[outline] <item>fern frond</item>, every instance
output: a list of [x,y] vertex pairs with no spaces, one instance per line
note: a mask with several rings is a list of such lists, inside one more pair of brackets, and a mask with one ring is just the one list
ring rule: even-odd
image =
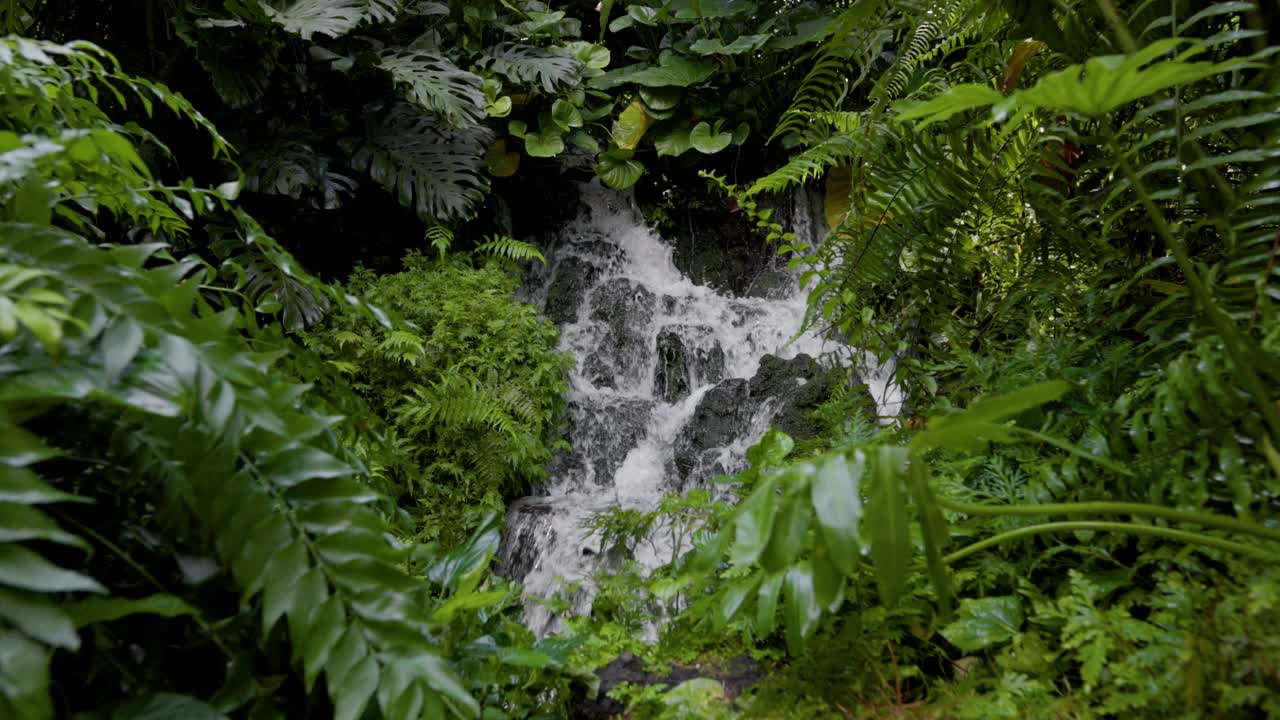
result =
[[476,252],[503,257],[517,261],[535,260],[545,265],[545,258],[537,247],[527,242],[504,236],[490,236],[485,242],[476,247]]
[[485,50],[484,54],[477,60],[477,64],[504,77],[511,83],[539,87],[547,94],[551,94],[577,78],[583,66],[576,58],[554,53],[538,47],[509,43],[504,43]]
[[747,191],[747,195],[752,195],[762,192],[777,192],[806,182],[822,175],[828,168],[841,165],[857,154],[861,146],[857,138],[848,134],[839,134],[831,137],[809,148],[793,157],[786,165],[759,179]]
[[452,231],[445,226],[438,223],[433,223],[425,230],[425,238],[431,247],[437,251],[442,258],[448,253],[454,239],[454,235]]

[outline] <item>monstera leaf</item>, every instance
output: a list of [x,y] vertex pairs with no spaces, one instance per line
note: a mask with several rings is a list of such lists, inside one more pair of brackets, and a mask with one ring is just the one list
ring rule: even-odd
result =
[[707,38],[700,39],[691,44],[691,50],[700,55],[706,55],[723,54],[727,55],[740,54],[754,51],[760,48],[769,39],[768,35],[760,34],[758,35],[746,35],[737,37],[730,43],[726,44],[717,39]]
[[388,72],[407,97],[419,106],[434,112],[450,127],[463,128],[479,124],[487,115],[487,107],[480,77],[457,67],[447,59],[433,53],[400,50],[383,53],[378,66]]
[[342,36],[354,29],[365,17],[368,7],[368,0],[298,0],[282,7],[264,3],[262,7],[269,18],[288,32],[298,35],[307,41],[317,34],[335,38]]
[[505,43],[487,49],[477,64],[496,73],[515,84],[539,87],[548,94],[554,93],[559,88],[575,80],[583,64],[575,57],[557,54],[541,48],[511,43]]
[[398,197],[402,204],[415,210],[424,218],[448,219],[469,217],[473,207],[482,201],[488,187],[484,155],[489,132],[478,128],[464,131],[452,131],[436,127],[429,116],[406,104],[398,104],[384,117],[372,123],[366,137],[360,141],[343,143],[350,153],[353,167],[367,171],[373,179]]

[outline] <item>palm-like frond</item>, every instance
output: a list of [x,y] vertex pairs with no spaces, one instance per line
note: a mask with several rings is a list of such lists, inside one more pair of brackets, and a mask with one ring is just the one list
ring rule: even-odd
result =
[[468,217],[475,206],[481,202],[488,188],[483,155],[488,132],[478,128],[462,131],[443,130],[435,126],[430,116],[407,104],[396,104],[386,115],[371,120],[365,139],[344,143],[350,153],[353,167],[368,172],[372,179],[397,196],[402,204],[416,210],[421,217],[444,220]]

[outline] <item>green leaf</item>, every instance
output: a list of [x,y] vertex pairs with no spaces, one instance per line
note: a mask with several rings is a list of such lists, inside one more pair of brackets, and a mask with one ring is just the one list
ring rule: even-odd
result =
[[[1169,38],[1155,41],[1132,55],[1116,55],[1091,58],[1082,65],[1075,65],[1043,77],[1031,88],[1014,94],[1015,101],[1024,107],[1073,112],[1096,116],[1106,114],[1126,104],[1176,86],[1195,82],[1239,67],[1247,61],[1233,60],[1219,63],[1173,60],[1153,61],[1187,43],[1184,38]],[[1206,48],[1208,44],[1201,44],[1197,50]]]
[[[811,519],[811,508],[803,495],[789,494],[778,499],[781,505],[777,512],[769,542],[761,556],[761,565],[767,572],[776,572],[784,570],[798,557],[805,546]],[[789,477],[784,476],[783,485],[804,480],[791,473],[786,473]]]
[[456,595],[435,610],[432,616],[433,621],[442,624],[449,624],[459,612],[490,607],[500,604],[509,594],[504,590],[476,593],[465,593]]
[[22,186],[14,193],[10,202],[11,217],[15,222],[37,225],[47,225],[51,222],[52,206],[52,195],[39,180],[33,178]]
[[922,432],[918,433],[911,441],[912,449],[941,448],[972,451],[982,449],[984,440],[1010,441],[1014,438],[1011,434],[996,423],[1024,411],[1058,399],[1070,389],[1069,384],[1061,380],[1038,383],[1004,395],[980,398],[961,413],[933,418]]
[[870,553],[882,602],[887,606],[896,603],[904,593],[911,550],[906,502],[903,488],[907,451],[902,447],[881,446],[874,464],[876,479],[863,521],[869,532],[871,545]]
[[645,172],[644,165],[631,157],[610,151],[602,154],[597,158],[596,173],[602,180],[606,186],[616,190],[620,190],[628,188],[635,184]]
[[0,617],[32,638],[54,647],[76,650],[81,646],[73,621],[61,609],[39,596],[33,594],[0,589]]
[[665,50],[660,57],[658,65],[638,64],[612,70],[591,81],[592,86],[604,90],[628,83],[651,87],[687,87],[701,83],[713,76],[719,66],[713,61],[688,58]]
[[569,142],[576,146],[589,152],[599,152],[600,147],[597,141],[589,134],[581,130],[576,130],[568,136]]
[[719,632],[735,617],[749,597],[756,592],[759,581],[758,577],[752,576],[737,580],[729,584],[722,590],[713,620],[713,627]]
[[734,529],[734,541],[730,551],[731,562],[735,565],[742,566],[750,565],[759,558],[768,544],[772,531],[775,513],[775,483],[766,482],[759,487],[745,500],[740,504],[735,516]]
[[652,110],[660,111],[671,110],[678,105],[683,95],[683,89],[676,87],[661,87],[657,88],[641,87],[639,91],[640,97],[646,107]]
[[924,458],[917,454],[911,458],[908,473],[908,482],[913,500],[917,508],[921,526],[927,568],[945,615],[950,612],[952,590],[949,572],[941,556],[949,541],[949,531],[946,521],[929,485],[928,467]]
[[433,582],[455,593],[468,593],[476,584],[470,580],[478,581],[497,551],[501,541],[502,517],[496,512],[490,512],[484,519],[466,542],[439,560],[428,569],[427,576]]
[[413,103],[436,114],[448,127],[465,128],[479,124],[487,116],[487,105],[482,88],[482,78],[458,67],[449,59],[438,54],[422,51],[395,50],[383,53],[377,65],[389,74],[394,82]]
[[497,118],[506,117],[511,113],[513,103],[510,96],[503,96],[486,105],[486,112],[488,116]]
[[583,124],[583,118],[581,112],[573,103],[563,99],[558,99],[553,102],[552,113],[553,121],[563,130],[568,131],[573,128],[580,128]]
[[364,18],[368,5],[368,0],[298,0],[283,7],[274,6],[265,2],[260,5],[269,19],[282,27],[288,32],[299,35],[303,40],[309,40],[314,35],[319,34],[334,38],[344,35],[356,27]]
[[812,504],[825,545],[831,554],[831,561],[846,575],[852,574],[857,565],[860,551],[859,528],[862,513],[861,484],[866,462],[864,453],[858,450],[851,465],[843,455],[835,455],[821,465],[811,485]]
[[708,38],[699,39],[691,44],[690,49],[700,55],[733,55],[752,52],[760,48],[769,39],[769,35],[760,34],[756,35],[743,35],[735,37],[728,45],[718,39]]
[[829,612],[835,612],[843,600],[843,592],[845,585],[845,578],[839,568],[834,564],[829,550],[823,544],[819,544],[815,547],[811,560],[813,571],[815,598],[821,607]]
[[770,636],[776,627],[776,619],[779,596],[782,588],[786,573],[774,573],[768,575],[761,581],[757,595],[755,626],[756,635],[760,639],[764,639]]
[[956,647],[966,652],[975,652],[1011,640],[1018,632],[1023,622],[1023,616],[1019,599],[1015,596],[1000,596],[975,599],[966,598],[961,601],[954,621],[940,630],[941,634]]
[[88,592],[105,593],[106,589],[93,579],[82,574],[64,569],[52,564],[36,553],[23,547],[12,545],[0,545],[0,585],[42,592]]
[[64,605],[63,609],[77,628],[103,622],[108,622],[132,615],[141,614],[155,615],[163,617],[173,617],[196,614],[197,611],[180,598],[167,594],[156,594],[137,599],[106,597],[95,597],[87,598]]
[[563,132],[553,124],[542,128],[535,134],[528,134],[524,137],[526,153],[532,157],[554,157],[564,152],[565,148]]
[[711,125],[705,121],[700,121],[691,131],[689,139],[692,146],[697,150],[705,154],[714,154],[728,147],[733,141],[733,133],[713,131]]
[[671,121],[662,123],[650,134],[653,143],[659,157],[667,156],[672,157],[679,156],[692,149],[692,145],[689,140],[691,126],[687,122],[679,123]]
[[379,666],[374,657],[365,656],[355,667],[340,678],[329,678],[335,685],[330,694],[334,701],[334,720],[358,720],[378,686],[379,674]]
[[633,100],[619,115],[612,126],[611,135],[614,144],[619,148],[625,150],[634,150],[639,144],[654,119],[645,109],[644,104],[639,100]]
[[[56,490],[42,480],[33,472],[24,468],[8,467],[0,475],[0,502],[10,502],[29,505],[71,501],[84,502],[92,502],[89,499]],[[10,427],[0,427],[0,436],[6,436],[16,428]],[[6,461],[10,459],[0,455],[0,461]]]
[[1006,99],[1001,93],[987,85],[968,84],[952,87],[941,95],[930,100],[913,106],[901,113],[898,117],[901,121],[918,120],[917,128],[922,128],[934,123],[943,121],[958,113],[981,107],[986,107]]
[[15,542],[27,540],[44,540],[89,550],[89,545],[78,536],[65,532],[47,515],[26,504],[0,503],[0,542]]
[[670,9],[678,20],[689,20],[740,17],[748,17],[754,14],[757,9],[756,3],[745,0],[671,0]]
[[144,339],[144,332],[138,324],[127,316],[121,315],[109,326],[102,339],[104,369],[110,378],[117,378],[134,358],[142,346]]
[[226,716],[205,703],[192,697],[170,693],[153,693],[133,700],[115,710],[111,715],[111,720],[187,720],[227,720]]
[[270,457],[262,467],[263,476],[277,487],[290,488],[306,480],[317,478],[334,478],[353,474],[353,470],[347,463],[324,451],[308,446],[301,446],[285,450]]
[[785,603],[784,614],[786,637],[788,651],[794,656],[802,655],[808,639],[814,632],[821,617],[822,609],[815,595],[812,565],[807,561],[803,561],[790,568],[786,573],[783,590]]

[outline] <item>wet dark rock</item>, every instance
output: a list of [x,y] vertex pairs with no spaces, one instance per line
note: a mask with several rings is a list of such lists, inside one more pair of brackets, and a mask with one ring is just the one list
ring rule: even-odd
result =
[[688,396],[693,387],[723,380],[725,360],[724,351],[714,339],[714,329],[709,326],[671,325],[660,329],[656,342],[657,362],[655,368],[655,395],[664,402],[675,402]]
[[594,264],[577,257],[567,257],[556,266],[552,280],[547,292],[544,310],[546,317],[559,324],[566,324],[575,321],[581,304],[591,286],[596,280],[600,271]]
[[593,484],[604,486],[609,483],[631,449],[635,447],[644,435],[654,401],[636,398],[621,398],[590,410],[576,403],[571,402],[569,408],[573,424],[570,440],[578,456],[590,458],[589,465],[581,469],[590,471]]
[[603,323],[605,331],[595,352],[591,353],[584,362],[584,372],[591,381],[604,380],[607,386],[612,387],[618,377],[634,377],[646,363],[646,359],[651,351],[647,338],[647,329],[653,318],[657,299],[652,291],[625,278],[615,278],[604,283],[591,293],[590,301],[590,318]]
[[770,268],[762,271],[753,278],[746,289],[745,294],[750,297],[773,299],[786,298],[796,291],[796,280],[790,273],[783,269]]
[[722,382],[707,392],[699,402],[687,424],[676,440],[674,450],[675,468],[681,480],[688,480],[706,467],[709,457],[714,457],[714,450],[727,446],[749,429],[753,413],[757,403],[751,401],[748,381],[741,379],[730,379]]
[[[830,398],[845,380],[845,370],[841,368],[825,368],[808,355],[800,354],[786,361],[773,355],[762,356],[756,373],[750,381],[750,396],[759,400],[774,398],[771,425],[798,440],[812,439],[820,433],[821,427],[811,416],[816,409]],[[866,386],[861,384],[852,391],[866,394],[866,405],[873,420],[875,405]]]
[[654,382],[654,391],[657,398],[665,402],[675,402],[689,395],[690,389],[690,375],[686,350],[683,340],[673,328],[665,328],[658,333],[656,344],[657,358]]
[[662,684],[669,689],[689,680],[700,678],[710,678],[722,683],[727,698],[733,699],[765,677],[760,663],[745,654],[720,662],[689,666],[673,665],[668,672],[661,674],[646,671],[640,658],[630,653],[624,653],[596,673],[601,683],[594,699],[583,696],[574,699],[573,720],[606,720],[621,717],[626,708],[623,703],[608,697],[608,693],[623,683],[645,686]]

